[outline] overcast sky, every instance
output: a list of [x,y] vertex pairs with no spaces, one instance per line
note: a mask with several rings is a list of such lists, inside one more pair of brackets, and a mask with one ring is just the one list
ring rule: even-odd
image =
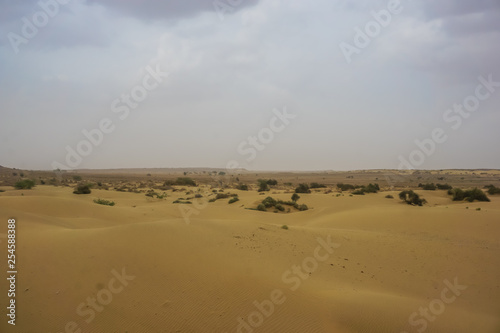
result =
[[24,1],[0,0],[0,165],[26,169],[167,167],[226,167],[227,163],[254,170],[335,170],[413,167],[423,169],[461,168],[500,168],[500,0],[452,1],[415,1],[331,0],[163,0],[58,0]]

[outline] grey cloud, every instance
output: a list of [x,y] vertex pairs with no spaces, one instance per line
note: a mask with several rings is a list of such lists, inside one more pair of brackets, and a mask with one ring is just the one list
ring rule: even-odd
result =
[[[184,18],[194,16],[203,12],[213,11],[215,15],[216,13],[213,0],[189,0],[191,1],[181,0],[158,1],[152,0],[130,0],[126,1],[118,0],[88,0],[88,4],[99,4],[104,6],[109,9],[114,10],[123,14],[141,19],[167,19],[167,20]],[[246,7],[256,5],[260,0],[242,0],[238,1],[230,0],[217,0],[217,2],[228,6],[231,12],[236,12]]]

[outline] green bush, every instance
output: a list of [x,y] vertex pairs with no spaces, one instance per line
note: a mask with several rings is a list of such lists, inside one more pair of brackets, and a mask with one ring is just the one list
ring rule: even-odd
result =
[[463,191],[462,189],[458,188],[454,188],[448,191],[448,195],[452,195],[452,200],[455,201],[461,201],[465,200],[471,202],[475,200],[480,201],[484,201],[489,202],[490,200],[483,191],[477,188],[476,188],[469,190]]
[[278,181],[274,179],[268,179],[267,182],[267,184],[273,186],[278,185]]
[[230,204],[234,203],[240,200],[239,199],[238,197],[234,197],[232,198],[227,202]]
[[295,189],[295,193],[311,193],[311,190],[310,190],[308,185],[303,183],[302,184],[298,184],[300,185]]
[[91,192],[91,185],[89,184],[79,184],[75,189],[73,192],[75,194],[90,194]]
[[438,184],[440,183],[436,184],[437,189],[442,190],[448,190],[452,189],[452,186],[448,184]]
[[248,191],[248,186],[244,184],[241,184],[237,186],[237,189],[240,190],[244,191]]
[[24,179],[17,182],[16,182],[14,187],[17,189],[30,189],[34,187],[35,185],[35,181],[30,179]]
[[300,211],[304,211],[308,210],[308,206],[304,204],[300,205],[298,207],[299,212]]
[[176,204],[192,204],[192,202],[190,201],[184,201],[180,199],[175,200],[173,203]]
[[264,204],[260,204],[257,206],[257,210],[262,211],[267,211],[265,206]]
[[299,200],[300,198],[300,196],[296,193],[294,193],[291,198],[292,201],[295,202]]
[[290,228],[286,225],[282,225],[281,229],[287,230]]
[[285,209],[282,205],[278,203],[278,204],[275,205],[275,208],[280,211],[284,211]]
[[266,197],[268,198],[265,198],[262,202],[266,208],[269,208],[274,206],[278,203],[277,202],[274,198],[270,197]]
[[408,204],[412,205],[421,206],[426,203],[426,199],[421,199],[418,194],[411,190],[406,190],[399,193],[399,198],[404,201]]
[[337,186],[341,191],[354,190],[355,188],[355,186],[350,184],[338,183]]
[[96,203],[102,205],[114,206],[115,204],[115,202],[103,199],[98,198],[93,200],[95,204]]
[[321,184],[316,182],[314,182],[310,184],[310,188],[312,189],[321,188],[326,188],[326,185],[325,184]]
[[488,194],[492,195],[496,194],[500,194],[500,188],[496,187],[493,185],[489,185],[485,187],[489,189],[487,190]]
[[220,199],[224,199],[228,198],[232,196],[230,193],[217,193],[215,200],[216,198],[216,200]]
[[389,194],[384,197],[390,199],[391,199],[395,198],[391,195]]
[[178,177],[174,183],[173,184],[173,185],[184,186],[197,186],[196,182],[191,178],[189,177]]
[[433,183],[429,183],[425,184],[419,184],[419,187],[422,187],[423,190],[436,190],[436,185]]
[[268,186],[267,180],[259,179],[258,182],[258,187],[259,185],[258,192],[261,192],[270,191],[269,184]]
[[359,189],[354,191],[351,193],[354,195],[363,195],[366,193],[361,189]]

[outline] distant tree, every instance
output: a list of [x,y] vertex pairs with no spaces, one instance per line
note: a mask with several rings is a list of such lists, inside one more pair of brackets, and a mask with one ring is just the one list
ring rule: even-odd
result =
[[258,181],[259,189],[258,187],[258,192],[260,192],[269,191],[270,189],[266,180],[260,179]]
[[30,189],[34,187],[35,185],[35,181],[30,179],[24,179],[15,183],[14,187],[17,189]]
[[90,194],[91,192],[91,188],[90,190],[91,185],[89,184],[79,184],[75,189],[73,192],[75,194]]
[[308,185],[303,183],[302,184],[298,184],[300,185],[295,189],[295,193],[311,193],[311,190],[310,190]]
[[425,199],[421,199],[418,194],[411,190],[406,190],[399,193],[399,198],[404,201],[408,204],[413,205],[422,206],[426,201]]
[[299,200],[300,198],[300,196],[296,193],[294,193],[291,198],[291,200],[295,202]]

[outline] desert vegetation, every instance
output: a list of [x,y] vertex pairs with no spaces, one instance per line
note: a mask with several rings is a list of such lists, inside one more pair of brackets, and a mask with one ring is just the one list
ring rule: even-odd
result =
[[14,186],[17,189],[30,189],[34,187],[35,185],[35,181],[30,179],[22,179],[24,180],[17,181]]
[[91,184],[80,184],[78,185],[77,185],[73,192],[75,194],[90,194],[91,192]]
[[97,204],[110,206],[114,206],[115,204],[115,202],[113,201],[103,199],[97,198],[99,199],[94,199],[93,202]]
[[421,206],[427,202],[425,199],[419,197],[419,195],[412,190],[406,190],[399,193],[399,198],[405,202],[410,205]]
[[469,190],[465,190],[465,191],[459,188],[455,188],[448,190],[448,194],[452,196],[452,200],[455,201],[467,201],[472,202],[476,200],[477,201],[482,201],[489,202],[490,200],[487,196],[481,189],[475,188]]

